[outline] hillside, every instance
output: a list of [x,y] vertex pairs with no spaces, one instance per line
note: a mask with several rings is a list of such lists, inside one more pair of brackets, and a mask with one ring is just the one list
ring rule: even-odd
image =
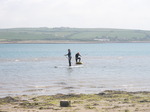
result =
[[0,43],[7,42],[15,42],[32,41],[33,43],[37,41],[80,41],[97,42],[150,42],[150,31],[138,30],[119,29],[112,29],[94,28],[70,28],[64,27],[52,28],[42,27],[40,28],[18,28],[4,29],[0,29]]

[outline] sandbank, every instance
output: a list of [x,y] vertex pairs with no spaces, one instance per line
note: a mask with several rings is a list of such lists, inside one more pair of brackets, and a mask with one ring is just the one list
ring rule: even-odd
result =
[[[107,90],[98,94],[71,94],[63,95],[65,94],[49,95],[40,95],[42,96],[34,95],[25,95],[13,97],[8,97],[0,98],[0,112],[150,112],[150,92],[135,92],[117,91]],[[61,107],[60,105],[60,101],[71,101],[71,106],[67,107]]]

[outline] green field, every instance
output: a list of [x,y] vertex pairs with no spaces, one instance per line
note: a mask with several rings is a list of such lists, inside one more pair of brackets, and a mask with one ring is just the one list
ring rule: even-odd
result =
[[38,40],[50,41],[53,40],[62,40],[81,41],[93,41],[110,42],[129,42],[136,41],[145,42],[149,42],[150,40],[150,31],[141,30],[137,30],[119,29],[113,29],[95,28],[70,28],[64,27],[52,28],[42,27],[40,28],[16,28],[4,29],[0,29],[0,41],[28,41],[33,40],[31,41]]

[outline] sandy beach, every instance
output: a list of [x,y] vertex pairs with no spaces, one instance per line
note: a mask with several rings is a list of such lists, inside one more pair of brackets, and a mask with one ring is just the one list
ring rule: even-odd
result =
[[[52,96],[46,95],[38,96],[32,95],[28,95],[30,96],[25,95],[13,97],[9,97],[1,98],[0,101],[0,112],[149,112],[150,110],[150,92],[133,92],[117,91],[107,90],[98,94],[71,94],[63,95],[65,94],[50,95]],[[69,107],[61,107],[60,105],[60,101],[69,101],[71,102]]]

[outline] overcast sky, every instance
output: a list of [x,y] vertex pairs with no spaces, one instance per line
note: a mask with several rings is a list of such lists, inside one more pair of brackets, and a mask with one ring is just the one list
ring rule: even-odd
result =
[[133,29],[150,30],[150,0],[0,0],[0,28],[33,27],[65,27],[86,28],[112,28]]

